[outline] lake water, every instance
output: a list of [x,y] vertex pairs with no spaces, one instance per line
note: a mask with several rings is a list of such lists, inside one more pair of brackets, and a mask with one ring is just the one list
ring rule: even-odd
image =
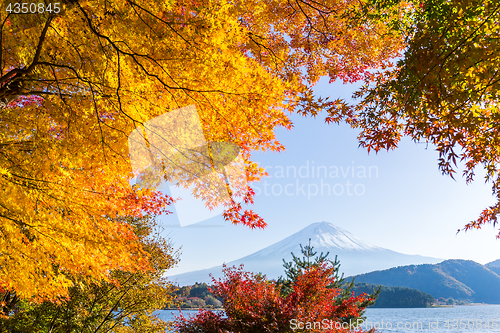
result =
[[389,309],[367,309],[366,314],[367,319],[364,327],[370,327],[369,321],[373,327],[380,327],[380,332],[432,332],[436,333],[441,332],[500,332],[500,305],[476,305],[472,306],[461,306],[442,308]]
[[[500,305],[475,305],[471,306],[459,306],[443,308],[425,308],[403,309],[367,309],[366,314],[366,322],[361,325],[362,328],[368,329],[372,327],[378,328],[378,332],[383,332],[400,333],[404,332],[451,333],[471,332],[486,333],[500,332]],[[180,312],[170,310],[160,311],[160,317],[165,320],[171,320]],[[190,314],[194,314],[198,311],[187,310],[182,312],[186,317]]]

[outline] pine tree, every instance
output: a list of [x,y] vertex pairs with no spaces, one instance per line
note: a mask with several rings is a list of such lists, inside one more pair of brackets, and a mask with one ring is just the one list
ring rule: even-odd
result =
[[[336,254],[334,261],[328,258],[329,252],[325,254],[322,251],[318,256],[311,245],[311,238],[307,246],[300,244],[301,252],[303,256],[301,259],[292,252],[292,261],[288,262],[283,259],[286,277],[280,276],[277,281],[277,285],[281,285],[280,293],[282,297],[286,297],[294,291],[292,286],[299,276],[303,274],[307,270],[329,263],[334,269],[331,277],[334,277],[334,282],[327,287],[331,289],[340,289],[341,293],[336,297],[334,305],[340,305],[343,301],[352,297],[353,293],[351,290],[354,286],[354,277],[349,282],[344,278],[344,274],[339,272],[340,262]],[[378,290],[374,289],[374,293],[369,295],[364,301],[359,304],[359,308],[363,309],[374,304],[381,290],[379,286]],[[351,316],[342,318],[343,322],[355,322],[359,319],[363,320],[366,318],[362,316],[364,309],[359,317],[355,317]]]

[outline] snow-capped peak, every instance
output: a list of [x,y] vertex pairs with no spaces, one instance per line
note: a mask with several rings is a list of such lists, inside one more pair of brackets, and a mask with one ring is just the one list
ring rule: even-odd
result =
[[368,243],[358,238],[349,232],[329,222],[322,222],[314,223],[303,229],[296,234],[290,237],[297,235],[302,238],[311,238],[311,245],[318,248],[321,247],[336,248],[340,250],[349,250],[370,251],[376,249],[381,249],[381,248]]
[[[284,239],[250,255],[228,263],[228,266],[244,264],[247,271],[262,272],[270,278],[276,278],[284,274],[283,260],[290,261],[292,252],[301,258],[299,243],[303,246],[307,245],[310,239],[316,253],[329,253],[329,258],[333,259],[337,254],[341,264],[341,272],[347,276],[359,274],[403,265],[440,262],[442,259],[403,254],[379,247],[368,243],[358,238],[347,231],[329,222],[318,222],[312,224]],[[222,267],[218,267],[182,274],[172,277],[183,285],[192,284],[197,281],[209,282],[209,273],[213,273],[215,278],[222,277]]]
[[352,251],[368,251],[381,250],[383,249],[363,241],[350,233],[331,223],[327,222],[318,222],[311,224],[303,229],[280,241],[255,253],[242,259],[255,259],[270,256],[289,256],[291,251],[300,256],[300,244],[303,246],[308,245],[309,239],[311,239],[311,244],[314,248],[314,251],[326,251],[335,254],[339,252]]

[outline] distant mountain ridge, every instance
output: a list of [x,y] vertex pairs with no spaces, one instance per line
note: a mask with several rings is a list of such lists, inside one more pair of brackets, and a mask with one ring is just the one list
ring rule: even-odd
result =
[[496,273],[500,276],[500,259],[498,259],[494,261],[486,264],[485,266]]
[[447,260],[440,263],[432,265],[428,264],[403,266],[394,268],[357,275],[355,277],[355,282],[360,283],[380,284],[386,286],[397,286],[417,289],[423,292],[430,294],[436,298],[452,298],[456,300],[468,300],[474,302],[481,303],[500,304],[500,275],[485,266],[470,260]]
[[490,266],[495,267],[500,267],[500,259],[498,259],[494,261],[486,264],[485,266],[490,267]]
[[[339,270],[347,276],[409,264],[434,263],[441,262],[441,259],[404,254],[373,245],[360,239],[349,232],[329,222],[313,223],[296,233],[274,244],[243,258],[227,263],[228,266],[244,264],[245,270],[255,272],[262,272],[272,279],[277,278],[284,274],[282,260],[291,261],[291,251],[296,255],[300,255],[300,244],[307,245],[311,238],[311,244],[318,253],[329,252],[329,257],[333,260],[337,254],[341,265]],[[168,278],[180,285],[191,285],[197,282],[203,282],[210,283],[209,273],[216,278],[222,277],[222,265],[207,269],[175,275]]]

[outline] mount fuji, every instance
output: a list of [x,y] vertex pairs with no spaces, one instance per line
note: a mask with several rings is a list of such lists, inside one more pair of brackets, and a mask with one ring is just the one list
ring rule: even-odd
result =
[[[415,264],[434,264],[443,261],[442,259],[400,253],[370,244],[358,238],[349,232],[340,228],[328,222],[313,223],[296,233],[274,244],[243,258],[227,263],[228,266],[244,264],[244,271],[261,272],[271,279],[284,275],[282,258],[290,262],[292,252],[301,259],[300,244],[307,245],[310,239],[316,253],[329,252],[329,258],[333,260],[336,254],[341,265],[340,270],[346,277],[394,267]],[[222,277],[222,265],[206,269],[170,276],[168,279],[181,286],[193,284],[197,282],[211,283],[210,274],[217,278]]]

